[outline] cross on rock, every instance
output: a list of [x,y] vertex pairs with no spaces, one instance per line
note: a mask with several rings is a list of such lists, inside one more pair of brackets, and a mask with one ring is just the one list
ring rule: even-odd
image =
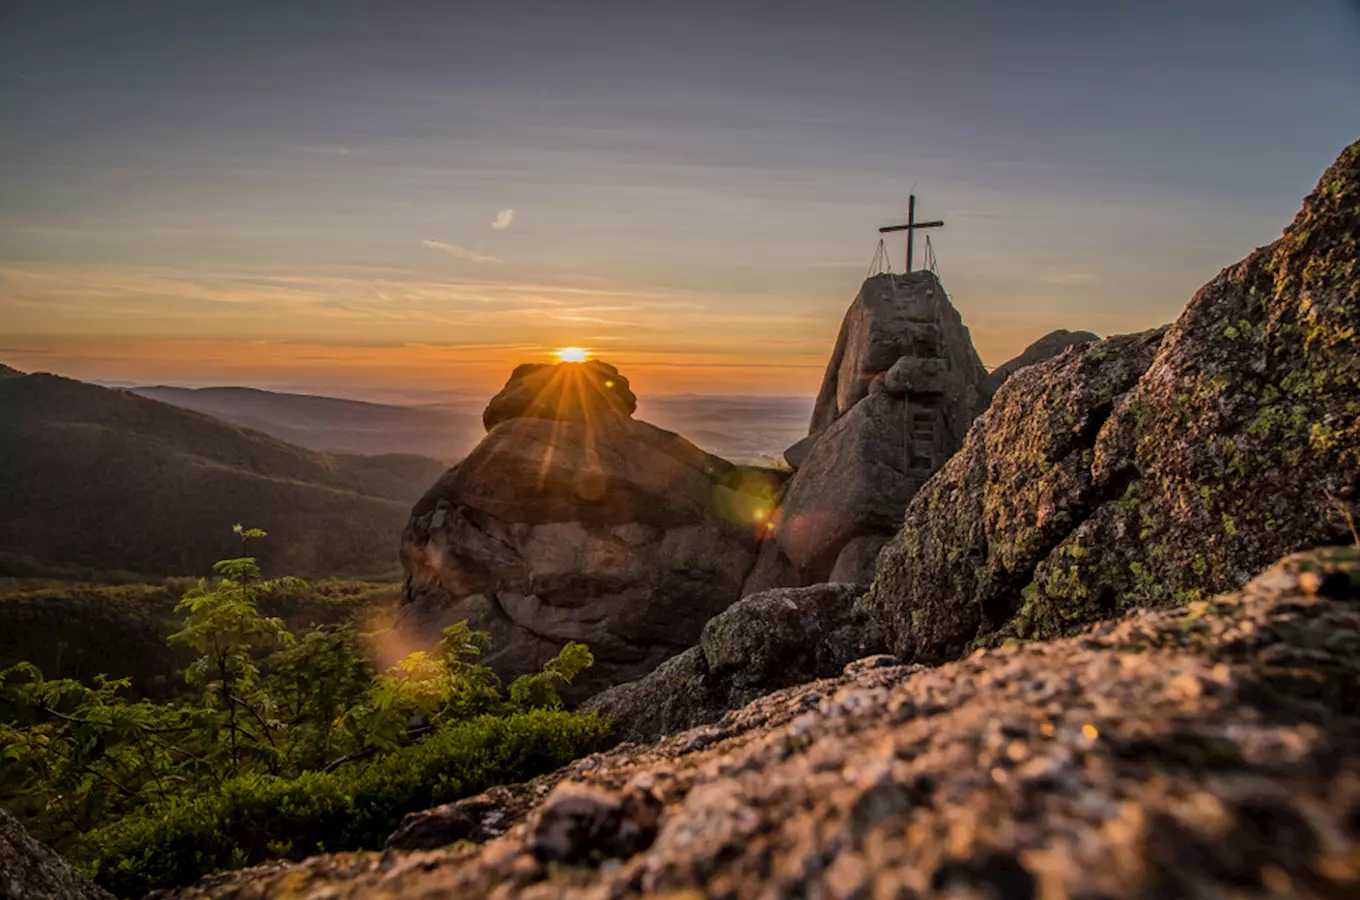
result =
[[878,232],[883,233],[906,231],[906,258],[905,273],[910,274],[913,270],[914,233],[916,229],[939,227],[945,225],[942,220],[919,222],[915,222],[915,194],[909,196],[908,220],[906,224],[880,227]]

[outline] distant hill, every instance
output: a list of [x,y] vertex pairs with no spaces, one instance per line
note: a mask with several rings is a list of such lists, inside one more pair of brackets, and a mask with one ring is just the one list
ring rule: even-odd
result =
[[414,453],[450,462],[468,453],[483,434],[481,412],[484,401],[428,408],[385,404],[241,387],[188,388],[171,386],[133,387],[133,393],[235,423],[311,449],[333,452],[367,454]]
[[265,528],[271,536],[258,547],[262,565],[272,573],[378,575],[396,570],[398,540],[413,501],[444,471],[442,462],[408,454],[366,457],[318,453],[267,435],[135,394],[45,374],[25,375],[6,369],[0,383],[0,563],[132,572],[150,575],[202,574],[217,560],[240,550],[229,530],[238,522]]

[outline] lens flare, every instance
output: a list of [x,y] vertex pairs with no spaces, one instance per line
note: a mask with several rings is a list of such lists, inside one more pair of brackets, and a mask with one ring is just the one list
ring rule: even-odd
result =
[[576,363],[585,362],[589,354],[586,349],[578,347],[567,347],[557,350],[556,353],[560,362],[569,362]]

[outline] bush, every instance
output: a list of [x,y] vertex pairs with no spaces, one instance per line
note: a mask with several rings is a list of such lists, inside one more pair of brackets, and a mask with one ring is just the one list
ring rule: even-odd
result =
[[72,853],[84,872],[99,884],[121,896],[140,896],[150,890],[184,885],[212,871],[255,864],[279,856],[296,859],[323,852],[379,848],[406,813],[469,796],[494,785],[524,781],[606,746],[608,724],[599,717],[543,709],[505,716],[484,716],[447,725],[420,741],[366,763],[349,763],[332,772],[307,772],[292,780],[260,774],[241,776],[199,796],[145,808],[114,823],[85,834]]
[[[565,713],[557,690],[594,662],[588,647],[570,642],[538,672],[520,676],[505,691],[493,670],[474,661],[490,647],[490,635],[460,622],[448,627],[433,649],[413,652],[385,672],[377,672],[363,652],[364,635],[355,623],[326,624],[296,635],[269,608],[315,621],[341,610],[353,617],[381,602],[382,588],[333,581],[320,593],[295,578],[264,580],[247,544],[265,532],[237,526],[243,556],[218,562],[214,576],[187,585],[171,616],[184,615],[174,632],[162,616],[173,589],[131,585],[73,597],[75,609],[100,607],[99,600],[126,599],[111,621],[142,613],[141,643],[181,649],[189,691],[165,702],[129,698],[132,679],[95,674],[88,685],[72,678],[47,679],[31,661],[0,669],[0,799],[22,817],[30,832],[71,856],[97,881],[125,895],[187,883],[206,873],[282,856],[297,859],[323,851],[377,848],[408,812],[466,796],[496,784],[525,780],[603,746],[609,729],[602,719]],[[0,627],[33,611],[45,626],[48,605],[17,594],[0,603]],[[152,657],[160,663],[172,658],[162,649]]]

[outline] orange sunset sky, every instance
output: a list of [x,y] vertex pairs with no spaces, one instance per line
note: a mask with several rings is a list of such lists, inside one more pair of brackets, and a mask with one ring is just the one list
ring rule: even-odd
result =
[[[1348,0],[1149,2],[1135,4],[766,0],[710,4],[496,2],[124,4],[55,1],[7,5],[0,16],[0,363],[112,383],[239,384],[362,397],[496,389],[520,361],[548,361],[554,348],[579,345],[620,367],[641,393],[814,394],[846,308],[866,273],[882,226],[899,222],[914,188],[920,217],[947,222],[931,235],[942,279],[992,367],[1056,327],[1118,334],[1170,322],[1201,283],[1278,234],[1360,121],[1360,8]],[[900,272],[903,244],[894,235],[889,255]]]

